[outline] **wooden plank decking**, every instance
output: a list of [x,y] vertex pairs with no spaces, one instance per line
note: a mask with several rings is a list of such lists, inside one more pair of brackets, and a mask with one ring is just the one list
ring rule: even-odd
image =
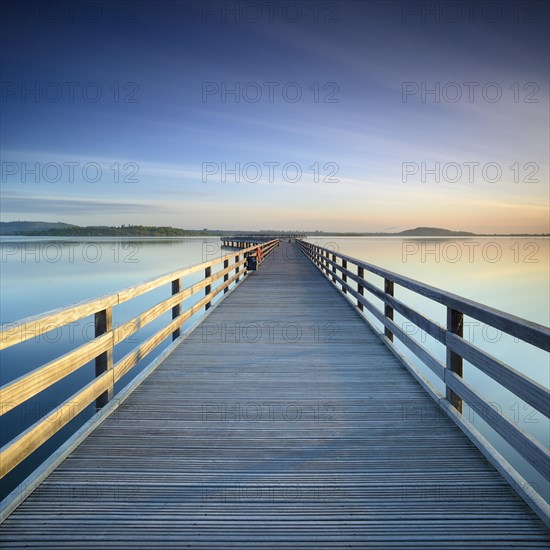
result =
[[0,533],[0,546],[96,547],[277,547],[514,548],[549,547],[550,535],[542,523],[459,430],[342,297],[294,245],[282,244],[260,269],[216,307],[206,319],[96,431],[91,434],[3,524]]

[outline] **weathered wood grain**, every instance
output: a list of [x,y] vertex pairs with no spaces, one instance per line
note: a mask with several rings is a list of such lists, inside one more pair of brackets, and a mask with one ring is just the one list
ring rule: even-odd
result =
[[481,350],[476,346],[465,340],[449,332],[446,339],[448,347],[456,352],[466,360],[473,364],[480,370],[511,391],[516,395],[532,406],[548,418],[550,415],[550,398],[548,389],[528,377],[487,353]]
[[27,374],[20,377],[0,388],[0,400],[1,406],[0,414],[4,414],[55,383],[76,370],[85,363],[94,359],[102,353],[112,348],[113,344],[113,332],[111,331],[95,339],[34,370]]

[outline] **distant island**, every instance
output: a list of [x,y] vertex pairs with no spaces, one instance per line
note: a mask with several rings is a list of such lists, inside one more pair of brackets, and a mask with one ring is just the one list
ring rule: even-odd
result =
[[301,232],[296,230],[286,231],[265,230],[259,231],[208,229],[185,229],[162,226],[126,225],[114,226],[81,226],[59,222],[25,221],[12,221],[10,222],[0,222],[0,235],[7,236],[76,237],[172,237],[246,235],[251,234],[280,235],[302,233],[312,236],[343,236],[400,237],[452,237],[531,236],[547,237],[549,234],[483,234],[464,231],[455,231],[442,228],[426,227],[419,227],[398,232],[344,232],[310,231]]
[[25,236],[79,237],[171,237],[204,236],[212,235],[214,233],[206,229],[198,230],[188,230],[170,227],[158,226],[129,225],[113,226],[80,226],[58,222],[54,223],[46,222],[15,221],[11,222],[0,222],[0,235]]

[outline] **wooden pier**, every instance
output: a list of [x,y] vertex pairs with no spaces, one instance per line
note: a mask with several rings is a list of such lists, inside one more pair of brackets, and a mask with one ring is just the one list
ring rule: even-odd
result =
[[281,241],[292,242],[298,239],[303,239],[306,235],[299,233],[290,233],[283,235],[250,234],[244,235],[236,235],[220,237],[223,246],[238,248],[248,248],[253,246],[254,244],[267,242],[275,239]]
[[[55,367],[65,373],[95,356],[99,383],[71,402],[96,399],[101,412],[76,433],[19,491],[14,491],[3,503],[4,522],[0,529],[0,547],[219,548],[549,548],[548,507],[541,499],[522,493],[521,477],[460,415],[462,399],[476,404],[479,398],[461,378],[462,357],[476,359],[461,337],[460,315],[475,315],[479,305],[421,284],[422,294],[452,306],[447,329],[438,328],[395,298],[394,286],[419,284],[379,269],[386,282],[382,292],[363,279],[364,271],[378,269],[353,259],[306,243],[262,242],[263,260],[257,272],[247,273],[245,258],[255,247],[239,250],[224,258],[173,273],[126,291],[22,322],[3,333],[2,347],[22,342],[31,323],[43,331],[54,317],[60,322],[95,313],[98,339]],[[140,316],[142,323],[172,308],[173,322],[133,355],[114,364],[110,352],[123,335],[111,327],[112,307],[161,284],[171,285],[172,297]],[[441,397],[392,348],[393,338],[405,338],[392,318],[395,309],[449,344],[448,363],[442,366],[424,350],[409,344],[447,382],[448,394]],[[9,472],[63,424],[57,414],[55,422],[43,420],[2,449],[2,474]],[[478,363],[548,417],[548,390],[479,355]],[[548,347],[548,329],[484,307],[478,315],[540,348]],[[2,402],[17,406],[56,380],[53,368],[44,368],[2,388]],[[544,476],[549,468],[548,450],[497,418],[495,428],[519,446],[530,461]],[[112,385],[145,353],[171,335],[175,342],[119,395],[112,396]],[[381,296],[386,306],[379,315],[387,330],[378,335],[361,314],[371,307],[366,292]],[[184,320],[207,307],[207,316],[188,334],[178,332]],[[204,281],[183,290],[182,276],[204,269]],[[205,296],[189,310],[181,306],[182,300],[200,291]]]

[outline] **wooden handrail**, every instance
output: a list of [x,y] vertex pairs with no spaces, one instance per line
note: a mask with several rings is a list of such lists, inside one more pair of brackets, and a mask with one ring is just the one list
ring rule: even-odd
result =
[[[467,361],[545,416],[550,418],[550,393],[548,389],[467,341],[462,334],[464,314],[469,316],[543,350],[550,351],[550,328],[498,310],[423,283],[357,259],[302,240],[296,241],[304,253],[334,285],[338,287],[363,316],[365,310],[372,314],[384,327],[382,334],[387,345],[394,347],[392,340],[394,335],[445,384],[446,395],[437,398],[440,405],[460,416],[459,427],[468,422],[462,415],[463,400],[476,412],[546,479],[550,481],[550,451],[527,432],[502,415],[495,415],[490,401],[462,378],[462,361]],[[394,296],[394,285],[398,285],[437,302],[447,307],[447,327],[442,327],[419,312],[408,306]],[[393,320],[394,309],[419,328],[432,336],[446,347],[447,355],[446,364],[442,363],[433,356],[428,349],[401,329]],[[383,291],[364,278],[365,271],[381,276],[385,285]],[[383,302],[383,312],[365,297],[365,290]],[[348,279],[357,283],[357,290],[351,286]],[[350,265],[356,265],[355,269],[350,269]]]
[[[301,246],[311,246],[315,248],[317,257],[323,251],[371,272],[425,297],[452,308],[515,337],[546,351],[550,351],[550,329],[542,325],[513,315],[480,303],[443,290],[352,257],[315,245],[302,240],[296,240],[297,244]],[[342,266],[325,258],[336,269],[342,272]],[[350,271],[345,273],[349,277]]]
[[[222,300],[232,283],[238,284],[247,273],[247,255],[260,247],[264,261],[279,244],[279,239],[256,244],[213,260],[177,270],[112,294],[90,300],[11,323],[0,332],[0,349],[9,347],[94,314],[96,333],[94,339],[0,387],[0,416],[19,406],[92,360],[96,361],[96,378],[64,402],[6,444],[0,450],[0,476],[2,478],[95,400],[99,409],[112,400],[114,384],[133,368],[169,336],[179,337],[184,323],[203,309],[207,310],[216,296],[221,293]],[[151,307],[116,328],[112,327],[112,314],[117,305],[135,298],[164,285],[171,285],[171,296]],[[114,365],[112,358],[113,349],[119,343],[171,309],[172,320],[143,342],[139,344]],[[201,271],[205,274],[202,280],[184,289],[180,288],[183,277]],[[183,310],[180,304],[203,289],[205,293],[202,299]],[[212,268],[221,263],[223,268],[212,274]],[[214,287],[214,283],[221,279],[221,283]]]
[[[127,288],[120,291],[67,307],[61,308],[37,315],[29,317],[13,323],[9,323],[0,330],[0,350],[39,336],[50,331],[103,310],[130,300],[173,281],[213,266],[236,257],[233,252],[222,257],[178,270]],[[239,250],[239,254],[251,252],[259,246],[263,249],[268,248],[264,255],[268,254],[274,248],[273,241],[256,244],[245,249]]]

